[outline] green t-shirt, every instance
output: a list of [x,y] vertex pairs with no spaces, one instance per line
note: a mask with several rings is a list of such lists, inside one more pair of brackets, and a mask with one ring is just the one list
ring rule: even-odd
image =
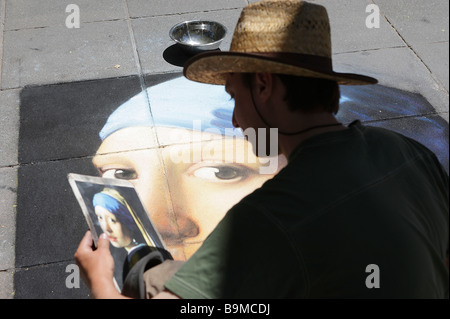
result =
[[362,126],[359,122],[354,122],[347,130],[317,135],[302,143],[290,156],[288,165],[273,178],[233,207],[222,220],[200,248],[166,284],[166,288],[182,298],[448,298],[449,279],[445,261],[449,240],[448,175],[431,152],[419,143],[387,130]]

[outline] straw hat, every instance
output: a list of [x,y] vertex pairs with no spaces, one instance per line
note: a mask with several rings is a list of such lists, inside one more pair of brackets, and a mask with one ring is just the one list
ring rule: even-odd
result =
[[332,60],[330,26],[327,11],[323,6],[299,0],[265,0],[248,5],[243,9],[234,33],[229,51],[218,51],[202,53],[193,57],[187,61],[184,67],[184,75],[191,80],[204,83],[224,85],[226,73],[250,73],[263,72],[329,79],[336,81],[340,84],[354,85],[373,84],[377,83],[376,79],[366,76],[355,74],[334,72],[332,68]]

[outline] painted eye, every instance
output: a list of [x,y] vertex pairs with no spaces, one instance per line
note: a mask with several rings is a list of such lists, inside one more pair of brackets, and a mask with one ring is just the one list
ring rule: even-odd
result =
[[115,224],[117,223],[117,220],[114,218],[110,218],[108,219],[110,223]]
[[134,170],[128,169],[110,169],[103,172],[102,177],[106,178],[110,178],[128,180],[132,180],[137,179],[137,174]]
[[196,169],[192,174],[193,176],[207,180],[220,182],[221,181],[232,182],[240,180],[246,177],[245,171],[240,168],[229,166],[206,166]]

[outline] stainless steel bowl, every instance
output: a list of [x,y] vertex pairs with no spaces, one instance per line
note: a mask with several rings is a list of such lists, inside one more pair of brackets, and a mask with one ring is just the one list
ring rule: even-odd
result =
[[213,21],[196,20],[192,21],[187,21],[179,23],[172,27],[169,33],[171,39],[181,46],[186,53],[191,54],[195,54],[207,51],[218,49],[222,41],[225,37],[227,33],[226,27],[219,23]]

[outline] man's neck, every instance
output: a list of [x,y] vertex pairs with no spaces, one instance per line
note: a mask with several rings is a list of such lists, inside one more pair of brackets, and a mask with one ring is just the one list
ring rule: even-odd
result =
[[303,114],[296,119],[297,121],[296,129],[283,129],[282,132],[291,132],[293,133],[285,134],[279,133],[278,136],[279,140],[278,141],[279,148],[282,154],[288,159],[293,150],[305,141],[310,138],[317,135],[328,132],[339,131],[347,129],[347,127],[339,123],[333,115],[329,113],[313,113],[311,114]]

